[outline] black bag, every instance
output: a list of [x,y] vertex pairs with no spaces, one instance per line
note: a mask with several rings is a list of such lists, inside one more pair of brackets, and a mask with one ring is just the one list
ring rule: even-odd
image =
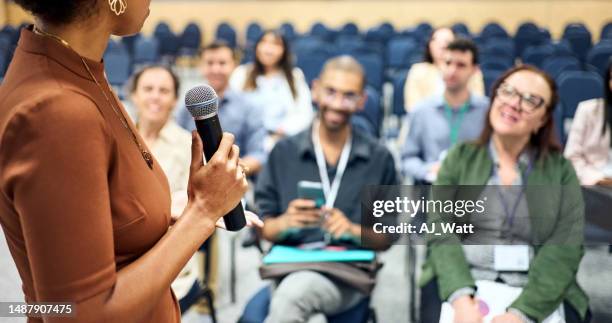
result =
[[374,287],[376,275],[382,264],[375,259],[370,262],[313,262],[291,263],[279,263],[263,265],[259,269],[261,279],[281,279],[294,272],[308,270],[317,272],[348,285],[356,289],[365,295],[370,295]]

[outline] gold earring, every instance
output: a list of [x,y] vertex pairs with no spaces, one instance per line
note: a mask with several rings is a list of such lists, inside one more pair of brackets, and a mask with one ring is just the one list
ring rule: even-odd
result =
[[109,2],[110,9],[118,16],[122,14],[126,11],[127,7],[127,5],[126,0],[108,0]]

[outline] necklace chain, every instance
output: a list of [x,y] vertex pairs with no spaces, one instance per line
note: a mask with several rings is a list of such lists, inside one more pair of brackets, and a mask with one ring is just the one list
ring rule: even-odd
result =
[[[137,138],[134,132],[130,127],[124,114],[114,105],[99,81],[98,80],[93,73],[83,57],[77,53],[82,63],[87,71],[89,75],[94,81],[98,87],[101,91],[104,97],[125,129],[129,132],[134,142],[137,146],[143,158],[147,164],[150,169],[153,169],[153,158],[151,154],[146,150]],[[76,53],[69,44],[68,42],[58,36],[45,32],[34,26],[33,29],[34,32],[39,35],[49,37],[59,42],[63,45]]]

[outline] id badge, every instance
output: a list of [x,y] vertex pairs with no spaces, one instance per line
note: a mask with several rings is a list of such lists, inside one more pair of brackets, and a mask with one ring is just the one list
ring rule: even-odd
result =
[[494,269],[497,271],[528,271],[529,267],[529,246],[525,245],[499,245],[495,246],[494,253]]

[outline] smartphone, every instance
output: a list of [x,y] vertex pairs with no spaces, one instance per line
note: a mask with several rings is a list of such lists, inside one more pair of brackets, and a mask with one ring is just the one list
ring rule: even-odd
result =
[[322,185],[320,182],[300,181],[297,188],[298,192],[298,197],[301,199],[307,199],[315,201],[316,208],[320,208],[325,205],[325,197]]

